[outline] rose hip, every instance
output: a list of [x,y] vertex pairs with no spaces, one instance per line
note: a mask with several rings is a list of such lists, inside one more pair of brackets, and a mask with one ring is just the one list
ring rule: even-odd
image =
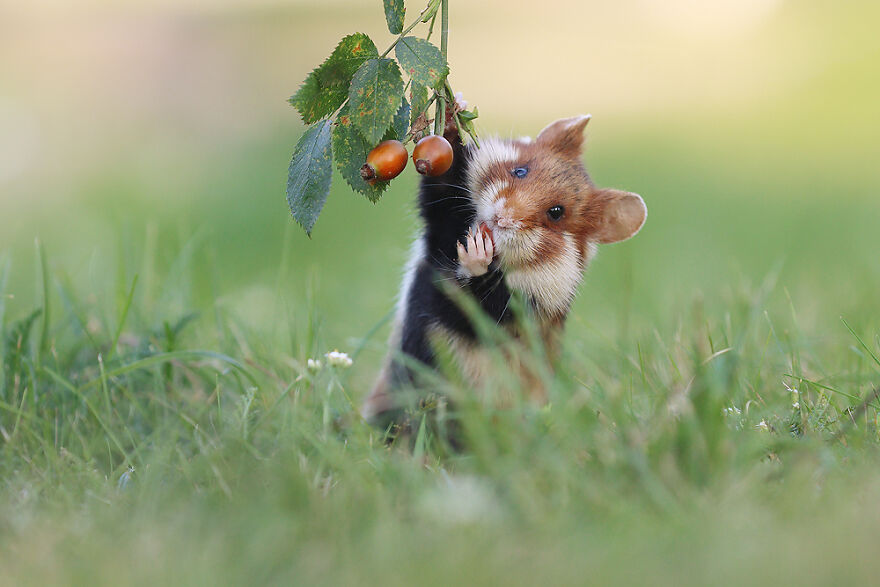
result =
[[399,175],[406,166],[408,154],[402,143],[396,140],[388,140],[382,142],[368,153],[366,162],[360,171],[361,177],[366,181],[371,184],[377,181],[387,181]]
[[416,169],[420,174],[434,177],[445,174],[452,165],[453,155],[452,147],[444,137],[437,135],[429,135],[420,140],[416,145],[412,156]]

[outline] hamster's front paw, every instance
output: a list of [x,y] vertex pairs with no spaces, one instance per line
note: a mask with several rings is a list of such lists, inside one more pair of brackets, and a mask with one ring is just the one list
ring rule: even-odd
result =
[[494,256],[494,245],[491,236],[482,230],[478,230],[476,234],[470,228],[465,240],[465,244],[457,243],[459,266],[457,272],[460,277],[469,278],[484,275],[488,270]]

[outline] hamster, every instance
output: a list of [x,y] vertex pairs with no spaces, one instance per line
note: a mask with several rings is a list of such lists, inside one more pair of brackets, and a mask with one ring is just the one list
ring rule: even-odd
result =
[[[395,391],[419,385],[410,366],[413,359],[431,367],[435,366],[435,343],[447,344],[459,368],[476,385],[486,373],[482,344],[466,314],[447,292],[450,285],[473,297],[487,316],[503,326],[511,323],[510,299],[513,292],[527,300],[549,353],[553,353],[584,271],[601,244],[623,241],[637,234],[648,216],[644,200],[635,193],[595,187],[581,160],[585,129],[591,117],[586,115],[554,121],[535,137],[515,140],[489,139],[463,146],[454,128],[447,128],[446,137],[454,147],[453,165],[442,177],[423,177],[417,203],[424,228],[414,244],[403,281],[385,367],[360,411],[366,420],[385,425],[396,420],[403,405]],[[534,393],[539,401],[546,399],[539,384]]]

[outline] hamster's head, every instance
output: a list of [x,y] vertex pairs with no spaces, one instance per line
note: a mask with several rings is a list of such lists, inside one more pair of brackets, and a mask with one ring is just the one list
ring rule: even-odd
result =
[[634,236],[645,222],[647,209],[640,195],[618,190],[596,188],[581,161],[585,127],[591,118],[587,115],[559,120],[549,125],[533,140],[529,138],[514,140],[485,139],[479,148],[472,149],[468,169],[468,183],[476,205],[475,225],[484,223],[491,229],[498,257],[503,267],[512,270],[550,261],[565,256],[582,270],[595,252],[597,244],[618,242]]

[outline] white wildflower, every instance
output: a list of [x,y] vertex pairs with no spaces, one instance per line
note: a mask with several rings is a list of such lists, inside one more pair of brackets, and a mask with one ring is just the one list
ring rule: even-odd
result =
[[769,431],[770,427],[766,420],[762,419],[755,427],[759,430],[764,431]]
[[325,356],[329,365],[335,367],[347,368],[351,366],[353,362],[347,353],[342,352],[335,350],[325,354]]
[[307,363],[307,367],[309,371],[316,372],[320,370],[322,366],[322,364],[320,360],[308,358]]
[[791,387],[784,382],[783,381],[783,385],[791,394],[792,407],[797,410],[800,406],[799,399],[799,392],[797,388]]
[[741,410],[735,406],[731,405],[733,406],[723,408],[723,413],[728,416],[741,415]]

